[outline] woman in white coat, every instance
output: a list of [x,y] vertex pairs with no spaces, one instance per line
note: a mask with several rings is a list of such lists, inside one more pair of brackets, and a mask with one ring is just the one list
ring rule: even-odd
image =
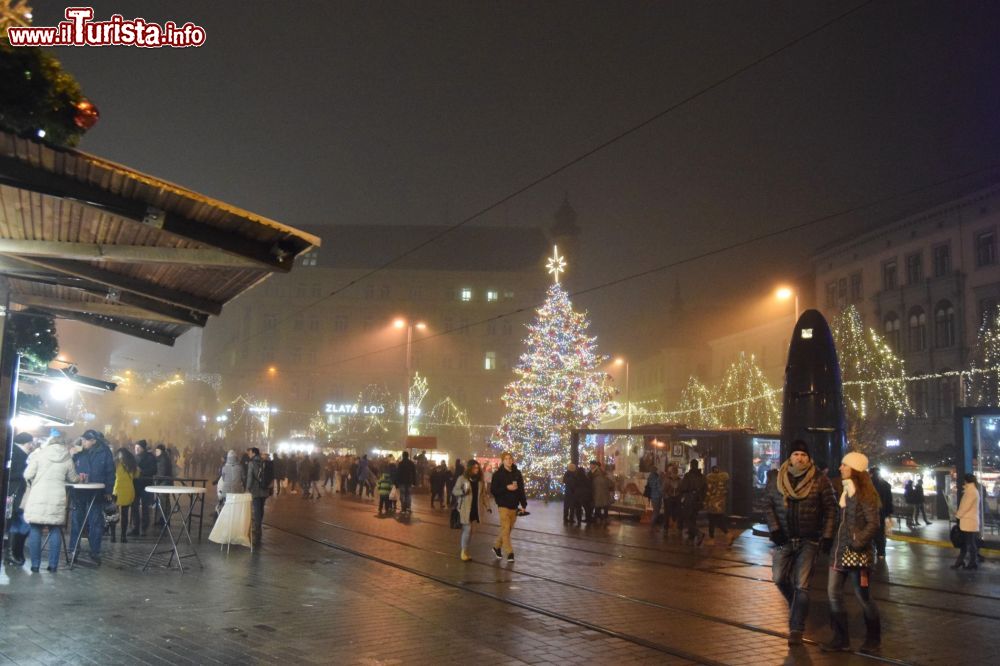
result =
[[965,475],[962,498],[958,509],[955,513],[955,517],[959,520],[959,528],[962,538],[961,549],[957,561],[950,568],[978,569],[978,542],[980,526],[980,495],[978,486],[975,476],[971,473]]
[[464,561],[468,561],[472,558],[468,553],[474,524],[484,520],[486,511],[492,513],[491,496],[489,492],[489,486],[484,482],[478,461],[469,460],[464,472],[456,481],[451,493],[456,500],[462,529],[460,558]]
[[55,572],[59,563],[62,535],[62,526],[66,520],[67,495],[65,485],[70,482],[77,482],[79,478],[69,451],[63,440],[53,436],[46,445],[36,451],[29,457],[24,477],[29,489],[24,505],[24,518],[30,525],[31,529],[28,542],[31,558],[31,571],[39,572],[41,558],[42,528],[49,527],[49,546],[48,571]]

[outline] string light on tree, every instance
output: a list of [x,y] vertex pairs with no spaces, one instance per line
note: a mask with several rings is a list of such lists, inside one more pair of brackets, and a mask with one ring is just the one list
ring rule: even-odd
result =
[[560,494],[559,480],[569,460],[569,437],[571,429],[591,427],[601,421],[615,392],[610,376],[599,368],[608,358],[597,354],[596,338],[587,335],[589,324],[586,314],[575,312],[569,299],[558,280],[566,265],[555,248],[547,269],[554,279],[543,305],[538,309],[525,342],[526,348],[514,370],[515,378],[506,388],[503,398],[507,410],[494,434],[493,446],[502,451],[510,451],[521,468],[529,494],[537,497]]

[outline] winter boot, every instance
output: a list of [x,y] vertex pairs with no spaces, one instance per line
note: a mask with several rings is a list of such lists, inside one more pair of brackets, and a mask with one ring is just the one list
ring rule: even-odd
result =
[[27,536],[22,534],[14,534],[10,536],[10,556],[9,560],[11,564],[18,566],[23,565],[25,561],[24,548]]
[[848,627],[848,618],[846,612],[839,612],[837,613],[831,613],[831,626],[833,630],[833,636],[831,640],[820,645],[822,651],[827,652],[850,651],[850,645]]
[[881,637],[881,627],[880,618],[877,617],[872,620],[865,618],[866,630],[866,638],[859,651],[866,654],[876,654],[880,651]]

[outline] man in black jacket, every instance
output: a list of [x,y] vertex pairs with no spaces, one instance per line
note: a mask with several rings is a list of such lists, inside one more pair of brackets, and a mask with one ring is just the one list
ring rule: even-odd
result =
[[149,452],[147,440],[141,439],[133,446],[140,475],[133,482],[135,490],[135,499],[133,503],[132,520],[133,525],[129,536],[145,536],[150,520],[150,511],[153,499],[150,494],[145,492],[146,487],[154,484],[154,478],[157,474],[157,459]]
[[519,505],[526,510],[527,504],[523,476],[514,464],[513,457],[509,452],[503,454],[501,460],[502,464],[494,474],[492,478],[490,490],[499,508],[500,526],[500,531],[494,544],[493,551],[497,559],[503,559],[503,549],[508,553],[506,560],[512,564],[515,560],[510,535],[516,521]]
[[442,459],[437,466],[432,471],[430,475],[431,497],[431,507],[433,510],[435,498],[437,498],[440,504],[440,508],[445,508],[445,490],[450,477],[450,473],[444,461]]
[[409,459],[409,452],[405,451],[402,454],[402,459],[397,467],[394,482],[399,491],[401,507],[401,512],[406,513],[411,513],[411,490],[416,481],[416,469],[415,464]]
[[25,563],[24,546],[28,532],[22,533],[28,526],[23,522],[21,505],[26,489],[24,477],[28,456],[35,448],[34,437],[29,433],[23,432],[17,434],[14,438],[14,444],[10,461],[10,466],[8,490],[12,509],[11,517],[6,524],[9,542],[8,564],[21,566]]
[[570,463],[563,477],[564,489],[563,507],[564,519],[564,523],[573,523],[575,514],[575,492],[577,485],[577,477],[576,473],[577,467],[574,463]]
[[775,548],[772,555],[772,579],[789,603],[789,645],[801,645],[809,604],[809,588],[813,565],[818,551],[830,552],[838,510],[836,497],[830,479],[814,466],[806,441],[797,440],[792,443],[790,455],[765,489],[765,514]]
[[886,548],[887,538],[885,528],[886,519],[893,515],[894,511],[892,490],[889,482],[882,478],[878,467],[871,467],[870,473],[873,484],[878,493],[881,503],[879,514],[879,528],[874,540],[876,546],[877,554],[880,559],[884,559],[886,554]]
[[682,519],[687,529],[687,541],[699,546],[703,543],[704,536],[697,527],[697,519],[705,498],[707,487],[707,482],[699,467],[697,460],[691,460],[689,470],[682,479],[679,488],[682,515]]

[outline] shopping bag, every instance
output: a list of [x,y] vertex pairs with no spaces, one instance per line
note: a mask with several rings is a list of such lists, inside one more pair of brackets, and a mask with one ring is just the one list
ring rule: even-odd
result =
[[393,486],[388,496],[390,501],[394,502],[399,500],[399,491],[397,486]]

